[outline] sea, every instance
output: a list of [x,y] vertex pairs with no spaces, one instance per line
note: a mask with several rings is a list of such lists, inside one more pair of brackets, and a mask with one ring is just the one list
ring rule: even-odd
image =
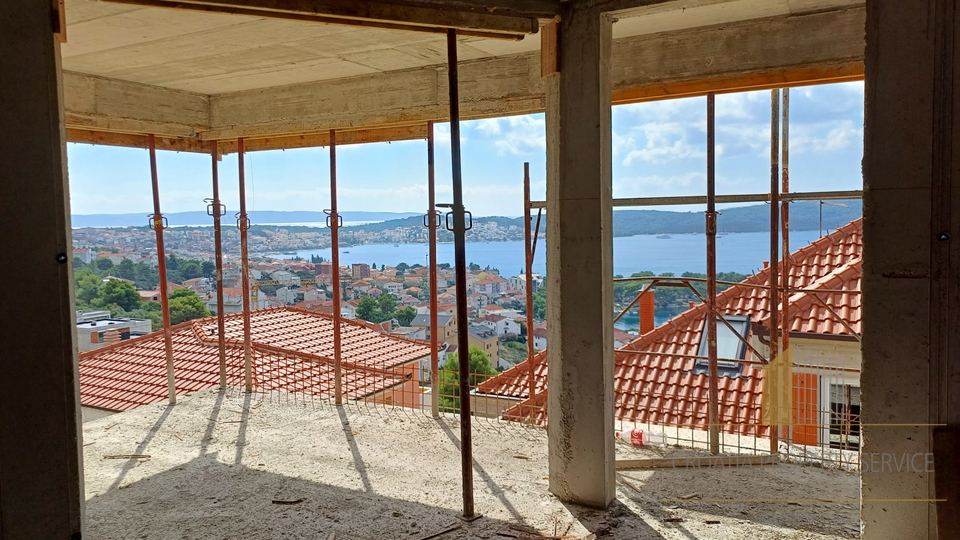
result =
[[[613,273],[624,276],[648,270],[658,275],[669,273],[677,275],[687,272],[706,273],[706,237],[701,233],[696,234],[644,235],[613,238]],[[752,274],[759,270],[770,257],[768,232],[749,233],[720,233],[717,239],[717,272],[734,272]],[[428,265],[429,245],[415,244],[342,246],[340,252],[340,264],[348,266],[355,263],[395,266],[400,263]],[[467,262],[499,270],[502,276],[509,277],[522,273],[524,268],[524,243],[520,241],[501,242],[471,242],[466,245]],[[819,230],[790,232],[790,250],[794,251],[821,237]],[[546,274],[546,247],[542,239],[536,248],[533,266],[533,273]],[[279,258],[292,258],[296,256],[309,260],[314,255],[331,260],[331,250],[327,248],[273,256]],[[437,253],[438,263],[454,264],[454,247],[452,243],[439,243]],[[636,329],[638,324],[637,315],[626,315],[616,326],[622,329]],[[661,309],[655,314],[657,326],[677,314],[677,310]]]

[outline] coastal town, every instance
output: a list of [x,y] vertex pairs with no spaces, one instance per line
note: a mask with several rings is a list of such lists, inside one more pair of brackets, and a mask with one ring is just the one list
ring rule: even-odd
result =
[[[307,226],[253,225],[247,233],[251,257],[329,248],[331,244],[329,229]],[[109,228],[93,227],[74,229],[73,234],[75,244],[96,250],[103,249],[117,252],[133,260],[156,252],[155,233],[147,226]],[[339,243],[343,247],[374,244],[427,244],[427,229],[423,226],[422,216],[377,223],[346,226],[339,229]],[[180,256],[212,261],[214,250],[214,229],[210,226],[169,227],[165,232],[165,245]],[[476,219],[472,230],[468,232],[468,240],[474,242],[514,241],[523,239],[523,229],[519,218],[490,217]],[[225,226],[221,230],[224,251],[239,253],[240,245],[239,233],[236,227]],[[438,232],[439,242],[452,242],[452,233],[441,228]]]

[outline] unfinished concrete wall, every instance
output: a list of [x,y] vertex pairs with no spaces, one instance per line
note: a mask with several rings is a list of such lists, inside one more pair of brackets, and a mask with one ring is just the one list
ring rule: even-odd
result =
[[0,427],[0,538],[81,538],[81,469],[79,459],[79,398],[76,367],[75,316],[71,291],[72,273],[65,161],[65,138],[60,86],[59,47],[53,36],[53,3],[40,1],[0,2],[0,124],[6,132],[0,138],[0,249],[0,275],[14,276],[28,269],[34,285],[29,303],[17,295],[18,287],[4,287],[0,297],[0,327],[18,329],[18,339],[5,340],[0,357]]
[[[960,322],[957,318],[960,305],[960,144],[960,43],[955,36],[960,20],[955,0],[926,0],[911,2],[869,2],[867,23],[864,227],[862,422],[865,454],[882,453],[897,456],[931,453],[931,423],[960,423],[960,401],[955,398],[960,387]],[[870,466],[862,471],[862,497],[863,538],[868,540],[936,538],[935,511],[933,475],[923,471],[894,472]],[[888,499],[916,499],[920,502],[897,502]]]

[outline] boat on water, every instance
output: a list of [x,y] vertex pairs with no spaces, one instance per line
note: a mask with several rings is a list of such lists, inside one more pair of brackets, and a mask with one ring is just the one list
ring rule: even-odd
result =
[[350,251],[345,251],[342,253],[346,254],[351,252]]
[[399,247],[399,244],[394,244],[394,247]]
[[657,239],[669,239],[673,238],[669,235],[663,234],[656,236]]

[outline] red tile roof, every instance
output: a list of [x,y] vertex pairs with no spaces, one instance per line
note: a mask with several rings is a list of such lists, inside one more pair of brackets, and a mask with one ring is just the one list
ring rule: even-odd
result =
[[[333,322],[330,316],[290,307],[255,310],[251,312],[252,368],[256,386],[260,389],[307,393],[323,397],[331,397],[333,389]],[[81,354],[80,365],[81,403],[85,406],[121,411],[164,400],[167,396],[164,338],[161,331]],[[350,399],[358,399],[403,382],[403,374],[390,370],[429,355],[430,348],[422,342],[379,333],[358,322],[343,320],[341,324],[343,393]],[[177,393],[180,395],[217,386],[219,382],[219,360],[216,334],[217,318],[211,317],[177,325],[172,328]],[[225,316],[228,385],[243,385],[243,350],[242,313]]]
[[[699,304],[636,339],[615,354],[615,417],[621,420],[640,423],[705,425],[707,421],[707,376],[690,372],[696,360],[671,355],[697,355],[706,308],[705,304]],[[790,254],[789,287],[796,289],[816,289],[822,292],[817,295],[843,318],[855,332],[860,333],[860,284],[862,245],[862,218]],[[769,428],[761,425],[761,398],[762,372],[750,364],[745,364],[740,378],[721,377],[719,386],[720,422],[728,425],[723,429],[727,432],[766,436]],[[791,296],[789,316],[791,331],[816,334],[849,335],[850,331],[838,321],[810,294],[798,293]],[[770,316],[768,293],[765,289],[743,286],[733,286],[717,295],[718,310],[725,315],[747,315],[755,322],[765,322]],[[537,394],[534,400],[527,399],[502,413],[505,419],[528,419],[532,414],[539,423],[546,423],[546,351],[542,351],[534,357]],[[481,384],[477,391],[483,393],[528,398],[529,367],[525,361]],[[767,285],[771,269],[766,268],[741,282],[745,285]],[[625,350],[642,351],[646,354],[629,353]]]

